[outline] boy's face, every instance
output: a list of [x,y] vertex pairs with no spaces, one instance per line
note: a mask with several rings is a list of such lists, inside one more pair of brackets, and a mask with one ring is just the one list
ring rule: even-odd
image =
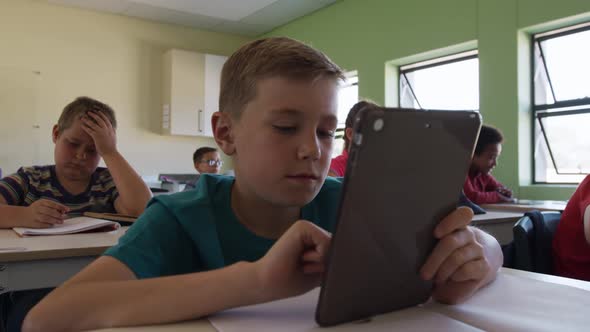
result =
[[478,155],[474,155],[473,160],[473,164],[478,171],[485,174],[489,174],[497,164],[497,158],[500,156],[502,148],[501,144],[491,144],[487,145],[483,152]]
[[[197,171],[202,174],[210,173],[211,174],[217,174],[221,171],[221,166],[219,162],[221,161],[219,153],[216,151],[212,151],[214,152],[209,152],[204,154],[201,159],[195,162],[194,166]],[[210,163],[212,161],[217,163],[211,166]]]
[[333,138],[337,123],[337,81],[331,78],[323,78],[315,81],[303,80],[294,80],[276,77],[272,77],[257,81],[257,95],[245,107],[239,120],[234,119],[231,131],[234,141],[233,145],[235,149],[233,154],[237,185],[241,191],[278,206],[293,207],[306,205],[317,195],[327,175],[333,143]]
[[60,133],[56,125],[53,129],[53,141],[55,144],[54,157],[56,168],[60,175],[71,181],[84,181],[89,180],[91,176],[96,169],[100,160],[100,157],[96,150],[93,139],[82,128],[82,124],[81,120],[77,118],[73,122],[71,126]]

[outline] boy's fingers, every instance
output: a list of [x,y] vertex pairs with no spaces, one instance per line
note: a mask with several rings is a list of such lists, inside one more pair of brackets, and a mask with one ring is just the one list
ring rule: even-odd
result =
[[82,127],[87,133],[91,135],[95,133],[96,129],[92,126],[96,126],[96,124],[94,124],[90,123],[90,120],[84,119],[82,123]]
[[63,222],[63,220],[47,214],[40,212],[39,221],[38,219],[39,222],[51,225],[58,224],[62,224]]
[[330,240],[330,234],[312,223],[307,221],[298,221],[295,226],[298,232],[301,232],[301,238],[306,248],[313,248],[320,252],[324,252],[325,248]]
[[65,213],[69,212],[69,208],[66,206],[62,204],[48,200],[44,200],[43,203],[44,206],[54,209],[63,213]]
[[435,279],[437,283],[444,283],[451,277],[459,270],[472,261],[483,258],[483,249],[481,245],[472,243],[472,244],[465,246],[454,251],[442,264],[438,270],[436,274]]
[[490,266],[484,258],[479,258],[481,259],[474,260],[467,263],[462,266],[451,275],[451,280],[457,282],[463,282],[471,280],[480,280],[486,277],[489,272]]
[[310,262],[322,262],[324,261],[325,253],[320,252],[315,250],[307,250],[303,255],[302,259],[305,263]]
[[105,127],[110,128],[113,126],[108,118],[105,113],[101,112],[96,112],[102,119],[105,125]]
[[465,228],[463,230],[455,232],[444,237],[438,242],[422,267],[420,273],[425,280],[431,280],[436,274],[445,260],[459,248],[463,247],[469,243],[474,241],[475,236],[472,230]]
[[102,113],[101,115],[100,112],[91,111],[87,113],[87,114],[95,120],[97,124],[100,128],[104,128],[107,127],[103,117],[101,117]]
[[436,227],[434,232],[434,236],[439,239],[459,229],[464,228],[470,224],[473,218],[473,212],[470,208],[466,207],[459,207],[452,212],[441,221]]
[[39,212],[44,215],[56,218],[60,218],[65,214],[63,214],[59,211],[53,208],[45,206],[43,206],[39,208]]
[[39,221],[33,221],[33,223],[32,227],[35,228],[47,228],[52,227],[53,224],[41,222]]
[[324,264],[314,263],[310,263],[308,264],[304,264],[303,266],[303,270],[304,274],[309,274],[322,273],[325,271],[325,267]]

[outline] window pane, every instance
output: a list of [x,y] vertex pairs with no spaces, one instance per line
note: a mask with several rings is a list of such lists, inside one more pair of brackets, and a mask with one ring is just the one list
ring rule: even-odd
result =
[[[479,109],[479,84],[478,61],[477,57],[464,60],[406,72],[406,76],[420,106],[425,109],[458,110],[475,110]],[[405,96],[410,91],[400,90],[400,97]],[[404,84],[400,84],[400,88],[404,88]]]
[[339,90],[338,97],[338,127],[343,128],[345,124],[346,118],[351,107],[358,102],[358,76],[352,76],[354,77],[349,77],[344,81]]
[[[352,106],[358,102],[358,76],[352,74],[348,74],[346,80],[341,84],[338,95],[338,128],[342,130],[345,126],[345,122],[348,114]],[[343,150],[344,142],[342,136],[344,132],[338,131],[333,146],[332,157],[335,157],[341,154]]]
[[415,109],[419,109],[420,107],[415,98],[412,92],[410,85],[406,79],[406,75],[400,75],[400,107],[407,108]]
[[[544,128],[548,143],[548,151],[543,151],[546,167],[555,168],[547,157],[550,158],[549,151],[553,156],[557,174],[583,174],[590,173],[590,129],[590,110],[589,113],[570,115],[566,115],[543,117],[540,120]],[[540,137],[544,140],[541,132]]]
[[534,43],[534,57],[535,61],[534,68],[534,91],[535,101],[534,101],[536,105],[542,105],[551,104],[555,103],[552,93],[551,88],[543,60],[538,43]]
[[545,59],[549,75],[555,94],[556,99],[559,101],[590,97],[590,30],[554,38],[542,41],[541,45]]

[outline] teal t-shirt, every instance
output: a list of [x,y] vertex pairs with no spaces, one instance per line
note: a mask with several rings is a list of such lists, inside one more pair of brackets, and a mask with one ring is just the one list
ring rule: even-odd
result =
[[[104,253],[119,260],[129,267],[139,279],[203,271],[219,268],[241,261],[254,261],[260,259],[277,240],[260,237],[250,231],[239,222],[232,211],[230,200],[234,177],[203,174],[194,190],[168,195],[157,196],[150,201],[146,210],[115,246]],[[302,208],[301,218],[309,221],[328,231],[332,231],[335,224],[342,185],[341,181],[328,177],[317,196],[308,204]]]

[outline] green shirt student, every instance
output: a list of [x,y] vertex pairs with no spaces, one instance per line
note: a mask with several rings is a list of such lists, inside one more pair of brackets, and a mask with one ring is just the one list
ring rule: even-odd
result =
[[[241,47],[225,62],[221,76],[219,110],[211,119],[215,140],[220,150],[232,157],[235,179],[205,177],[201,189],[155,200],[121,243],[50,294],[28,313],[23,326],[24,331],[86,330],[115,326],[155,324],[198,318],[230,308],[280,299],[305,293],[320,284],[331,237],[324,229],[331,229],[340,184],[327,178],[337,120],[338,83],[343,77],[342,70],[322,53],[295,40],[277,37],[253,41]],[[502,263],[502,252],[494,238],[468,225],[473,215],[468,208],[459,208],[440,221],[433,234],[440,240],[420,270],[421,278],[436,281],[432,296],[437,300],[450,303],[462,301],[492,280]],[[250,252],[239,251],[251,244]]]
[[[277,240],[256,235],[240,223],[232,211],[229,198],[234,178],[226,176],[205,175],[201,176],[195,191],[185,192],[172,195],[161,195],[151,201],[146,211],[120,240],[119,244],[109,249],[105,254],[114,257],[128,266],[138,278],[146,278],[211,270],[219,268],[242,261],[255,261],[264,256]],[[326,230],[331,231],[336,218],[341,183],[333,178],[328,178],[314,200],[302,208],[300,218],[311,222]]]

